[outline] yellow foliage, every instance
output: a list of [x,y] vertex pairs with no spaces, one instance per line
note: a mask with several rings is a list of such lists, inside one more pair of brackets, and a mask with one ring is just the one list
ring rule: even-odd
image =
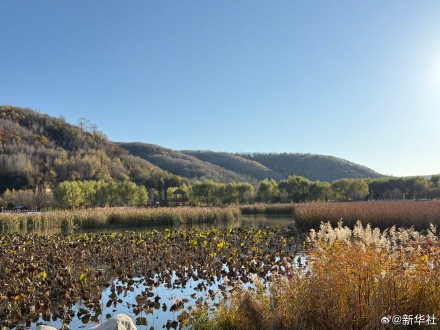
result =
[[40,272],[37,276],[39,278],[44,278],[44,280],[47,276],[47,273],[44,271]]

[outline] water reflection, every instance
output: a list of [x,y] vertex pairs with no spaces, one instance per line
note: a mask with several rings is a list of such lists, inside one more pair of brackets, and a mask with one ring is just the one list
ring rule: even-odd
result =
[[[160,275],[150,278],[137,277],[112,280],[111,285],[103,290],[99,308],[91,309],[79,302],[73,306],[70,312],[73,316],[69,325],[71,329],[89,328],[101,323],[107,319],[121,313],[125,314],[132,318],[138,329],[149,329],[178,328],[196,307],[205,304],[215,310],[222,298],[228,298],[237,287],[242,285],[249,289],[256,289],[255,281],[262,283],[268,288],[272,274],[270,270],[263,278],[255,274],[249,275],[249,279],[246,283],[218,275],[209,280],[201,276],[197,280],[190,277],[184,281],[172,270],[171,277],[166,283],[161,283]],[[284,264],[306,272],[308,268],[306,255],[300,254],[293,258],[293,263],[283,262],[277,257],[274,264]],[[58,328],[62,328],[62,321],[54,318],[49,324]],[[223,265],[224,272],[229,272],[227,265]],[[288,271],[284,266],[280,266],[284,271]]]
[[287,216],[257,215],[244,215],[235,221],[225,222],[197,223],[193,224],[186,224],[170,226],[155,226],[133,227],[113,227],[76,229],[75,232],[90,233],[104,233],[133,231],[134,232],[144,232],[153,230],[162,231],[168,228],[175,231],[193,229],[208,230],[213,228],[220,229],[238,228],[255,227],[268,226],[272,228],[280,228],[285,227],[292,223],[292,217]]
[[[89,328],[95,323],[101,323],[107,318],[120,313],[128,314],[136,323],[139,329],[161,329],[165,324],[175,325],[176,320],[180,321],[198,303],[206,302],[214,308],[220,297],[228,293],[230,289],[234,289],[233,278],[228,277],[229,270],[224,263],[222,272],[214,277],[210,276],[211,265],[204,264],[200,271],[208,271],[208,274],[197,273],[200,270],[193,270],[195,277],[186,275],[178,277],[172,269],[166,269],[164,273],[171,275],[169,283],[160,278],[122,278],[112,279],[113,273],[109,271],[109,286],[103,290],[99,308],[89,308],[79,301],[67,311],[71,316],[70,329]],[[112,228],[89,230],[83,228],[82,232],[124,232],[128,231],[137,232],[157,230],[162,231],[169,227],[173,231],[186,230],[194,228],[204,231],[214,227],[215,229],[254,227],[268,226],[274,228],[281,228],[291,224],[292,220],[288,217],[272,216],[244,216],[236,221],[225,223],[195,224],[180,226],[157,226],[126,228]],[[258,275],[260,279],[270,275],[273,269],[281,274],[291,267],[304,267],[306,260],[305,256],[295,256],[298,251],[297,244],[288,243],[292,245],[286,248],[288,259],[277,257],[273,260],[265,260],[265,257],[252,260],[248,266],[262,269],[269,264],[273,265],[266,274],[262,273]],[[237,281],[246,280],[241,284],[252,287],[250,270],[245,269],[244,263],[236,265],[237,269],[231,273],[242,274],[235,276]],[[52,317],[52,321],[42,318],[38,321],[48,323],[58,328],[62,327],[62,322],[59,317]],[[245,250],[242,258],[249,258]],[[255,247],[251,244],[247,248]]]
[[145,232],[153,230],[161,231],[167,228],[178,231],[196,228],[202,230],[208,230],[213,228],[220,229],[239,228],[268,226],[274,228],[280,228],[288,226],[292,222],[292,218],[288,216],[264,215],[244,215],[235,221],[223,222],[199,223],[168,226],[170,225],[162,226],[153,225],[141,227],[110,227],[110,226],[99,228],[80,228],[78,227],[74,229],[67,228],[63,229],[49,228],[37,228],[25,226],[20,227],[19,230],[0,227],[0,233],[7,234],[19,234],[36,233],[46,235],[66,234],[75,233],[103,233],[120,232],[122,233],[127,231],[138,232]]

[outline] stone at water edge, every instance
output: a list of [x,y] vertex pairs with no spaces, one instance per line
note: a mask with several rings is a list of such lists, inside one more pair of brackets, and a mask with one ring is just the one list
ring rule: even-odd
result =
[[54,327],[45,325],[40,325],[36,327],[36,330],[58,330]]
[[117,314],[117,315],[107,320],[101,324],[89,329],[90,330],[137,330],[137,329],[131,318],[124,314]]

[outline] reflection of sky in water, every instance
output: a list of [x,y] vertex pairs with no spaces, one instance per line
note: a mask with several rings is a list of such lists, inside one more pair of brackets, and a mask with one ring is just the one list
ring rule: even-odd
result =
[[[195,280],[190,276],[186,283],[182,283],[180,278],[173,271],[168,287],[164,282],[158,286],[148,285],[146,280],[138,277],[130,279],[134,283],[128,284],[128,279],[124,281],[119,280],[115,280],[112,287],[107,288],[102,292],[101,305],[101,310],[97,312],[91,311],[91,317],[87,317],[83,320],[75,316],[69,324],[70,329],[87,329],[105,321],[107,317],[111,317],[121,313],[125,314],[132,318],[138,329],[163,329],[168,320],[173,321],[178,321],[178,316],[184,311],[190,313],[195,306],[197,300],[204,302],[213,307],[219,302],[222,295],[228,296],[228,289],[232,289],[232,283],[225,277],[215,277],[214,282],[210,283],[203,279]],[[138,307],[136,300],[136,296],[145,297],[149,294],[148,299],[151,303],[155,302],[157,297],[158,304],[150,309],[151,313],[140,312],[137,316],[134,310]],[[307,255],[300,254],[294,258],[294,268],[302,268],[304,272],[310,271],[307,262]],[[179,301],[183,303],[183,308],[173,312],[170,309],[172,305],[178,303]],[[255,288],[252,279],[257,275],[249,275],[251,281],[243,285],[248,288]],[[76,313],[81,309],[87,309],[84,305],[77,303],[72,309]],[[47,323],[58,328],[62,327],[62,322],[58,320]],[[143,302],[144,309],[149,309],[145,302]],[[146,318],[146,323],[140,322],[142,318]],[[224,270],[228,271],[228,267],[224,264]],[[157,277],[152,279],[155,282],[159,280]],[[112,292],[116,292],[116,296],[112,296]],[[277,257],[275,262],[279,262],[279,257]],[[109,300],[112,303],[107,307]],[[269,271],[267,277],[271,276]],[[227,290],[221,290],[227,287]]]
[[[73,317],[69,325],[71,329],[87,329],[105,321],[108,316],[114,316],[121,313],[125,314],[132,318],[135,323],[140,318],[146,318],[147,325],[136,324],[138,329],[162,329],[168,320],[177,321],[178,315],[185,311],[190,312],[194,307],[199,298],[202,302],[206,302],[211,306],[219,302],[222,292],[218,286],[225,285],[225,278],[220,278],[209,285],[206,280],[201,279],[197,280],[190,278],[185,285],[173,285],[178,278],[173,271],[171,279],[171,287],[169,288],[163,283],[156,287],[147,285],[146,281],[139,277],[131,279],[135,282],[131,285],[119,280],[114,280],[114,292],[116,292],[117,298],[112,298],[112,287],[107,288],[102,292],[101,305],[101,311],[96,312],[92,310],[90,318],[85,318],[86,324],[78,316]],[[148,298],[150,302],[155,302],[156,296],[160,297],[158,308],[152,307],[152,313],[147,314],[143,312],[136,315],[134,311],[136,307],[136,296],[145,296],[149,291],[152,296]],[[173,312],[170,309],[172,305],[185,299],[189,300],[183,304],[183,308]],[[41,319],[37,322],[41,322],[61,329],[62,323],[60,320],[54,320],[49,322],[45,322]],[[88,309],[83,304],[78,303],[71,308],[76,314],[81,309]],[[115,306],[112,302],[109,307],[106,306],[109,300],[118,301]],[[121,294],[118,294],[118,286],[123,288]],[[212,296],[208,293],[212,291]],[[146,305],[144,309],[149,309]],[[163,308],[165,303],[166,310]]]
[[[158,308],[152,308],[152,313],[146,315],[144,312],[136,316],[129,304],[136,303],[135,297],[140,294],[148,288],[141,282],[134,286],[134,291],[127,291],[118,297],[124,302],[118,304],[115,309],[113,306],[104,308],[103,315],[109,314],[113,316],[119,313],[124,313],[131,317],[136,324],[136,318],[142,317],[146,317],[147,321],[147,325],[144,329],[150,329],[151,325],[156,329],[161,329],[166,324],[168,320],[177,321],[177,317],[184,311],[189,312],[189,307],[194,306],[197,299],[206,300],[209,296],[208,291],[211,290],[216,294],[208,303],[213,304],[219,301],[220,290],[218,286],[225,282],[220,277],[220,280],[211,285],[207,285],[205,281],[201,280],[196,281],[191,279],[187,282],[185,286],[181,286],[173,288],[166,288],[163,284],[157,287],[151,288],[151,293],[155,295],[148,299],[153,302],[157,296],[161,298],[158,301]],[[183,302],[183,308],[176,311],[170,311],[171,306],[179,302]],[[109,300],[110,291],[110,287],[103,292],[103,301]],[[198,284],[204,285],[202,290],[197,289]],[[173,274],[171,281],[179,279]],[[115,282],[116,285],[121,285],[121,282]],[[184,303],[184,298],[189,301]],[[195,294],[194,299],[190,296]],[[142,328],[141,324],[136,327]]]
[[[138,329],[162,329],[168,320],[177,321],[177,317],[184,311],[190,312],[197,300],[206,301],[211,306],[218,302],[222,294],[228,294],[218,286],[226,287],[228,280],[217,276],[214,282],[209,283],[204,279],[195,280],[190,276],[185,285],[173,285],[178,278],[173,270],[171,278],[171,288],[162,282],[159,286],[148,286],[144,279],[138,278],[132,278],[135,282],[130,286],[118,280],[113,282],[115,288],[119,286],[126,287],[114,300],[111,296],[111,286],[103,291],[101,301],[101,310],[97,312],[92,311],[90,317],[83,318],[83,314],[79,319],[76,315],[80,309],[88,309],[80,302],[71,307],[75,314],[69,325],[71,329],[87,329],[106,320],[107,316],[114,316],[121,313],[128,315],[136,324],[136,319],[142,317],[147,319],[147,326],[137,324]],[[276,228],[285,227],[293,221],[290,217],[270,216],[243,216],[242,218],[231,223],[209,224],[199,224],[169,227],[173,230],[196,228],[203,230],[213,228],[221,229],[225,228],[270,226]],[[147,314],[143,312],[136,315],[133,309],[136,308],[136,295],[144,296],[147,292],[151,292],[149,300],[154,302],[156,296],[160,296],[159,306],[153,307],[151,313]],[[92,231],[86,230],[82,232],[111,232],[140,231],[163,230],[167,227],[150,226],[139,228],[115,228],[99,229]],[[294,267],[308,269],[306,265],[306,256],[300,255],[294,258]],[[173,312],[169,310],[172,305],[185,299],[189,300],[183,304],[183,308]],[[61,328],[62,324],[61,320],[44,321],[40,318],[39,322]],[[108,308],[106,305],[110,299],[117,301],[116,306],[112,303]],[[254,287],[250,282],[243,284],[247,287]]]

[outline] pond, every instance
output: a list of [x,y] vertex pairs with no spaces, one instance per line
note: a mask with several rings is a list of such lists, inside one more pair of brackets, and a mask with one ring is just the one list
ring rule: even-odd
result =
[[[121,236],[132,242],[142,235],[141,242],[150,246],[148,239],[161,246],[150,259],[151,254],[145,254],[149,264],[140,266],[142,277],[135,276],[130,272],[114,276],[115,272],[110,269],[99,269],[107,279],[97,303],[92,304],[86,299],[82,299],[60,312],[59,306],[46,315],[27,323],[22,322],[18,328],[34,327],[38,322],[61,328],[64,319],[71,329],[89,328],[116,314],[123,313],[131,317],[139,329],[177,328],[184,324],[190,313],[196,306],[206,305],[214,309],[221,298],[226,297],[239,286],[253,287],[255,282],[269,283],[272,277],[284,275],[291,269],[306,266],[306,259],[301,250],[301,242],[295,241],[292,236],[281,230],[272,229],[285,227],[291,223],[291,218],[276,216],[245,216],[235,222],[224,224],[202,224],[173,227],[113,228],[104,230],[90,231],[83,230],[81,236],[90,235],[90,243],[103,235],[111,244]],[[169,243],[163,244],[165,239],[169,239]],[[108,233],[120,232],[118,235]],[[153,268],[153,272],[146,271]]]
[[76,229],[75,233],[106,233],[117,232],[122,233],[127,231],[138,232],[147,232],[153,230],[163,231],[168,228],[172,230],[186,230],[196,228],[202,230],[208,230],[214,228],[219,229],[236,228],[257,227],[255,228],[262,227],[281,228],[286,227],[291,224],[293,220],[291,216],[267,215],[243,215],[238,219],[230,222],[202,223],[187,224],[170,226],[155,226],[133,227],[116,227],[94,228]]
[[193,228],[197,228],[203,230],[214,228],[220,229],[229,228],[245,228],[251,226],[255,227],[268,226],[274,228],[280,228],[285,227],[292,223],[293,220],[291,216],[269,215],[243,215],[236,220],[225,222],[217,222],[197,223],[177,225],[166,225],[162,226],[158,225],[150,225],[141,227],[137,226],[132,226],[114,227],[110,226],[95,228],[82,228],[76,227],[73,232],[69,229],[63,230],[59,228],[41,229],[28,228],[25,226],[20,227],[20,229],[5,229],[0,226],[0,234],[10,234],[17,233],[19,234],[34,233],[49,235],[76,233],[109,233],[116,232],[121,233],[129,231],[134,232],[147,232],[153,230],[163,231],[164,229],[169,228],[173,230],[184,230]]

